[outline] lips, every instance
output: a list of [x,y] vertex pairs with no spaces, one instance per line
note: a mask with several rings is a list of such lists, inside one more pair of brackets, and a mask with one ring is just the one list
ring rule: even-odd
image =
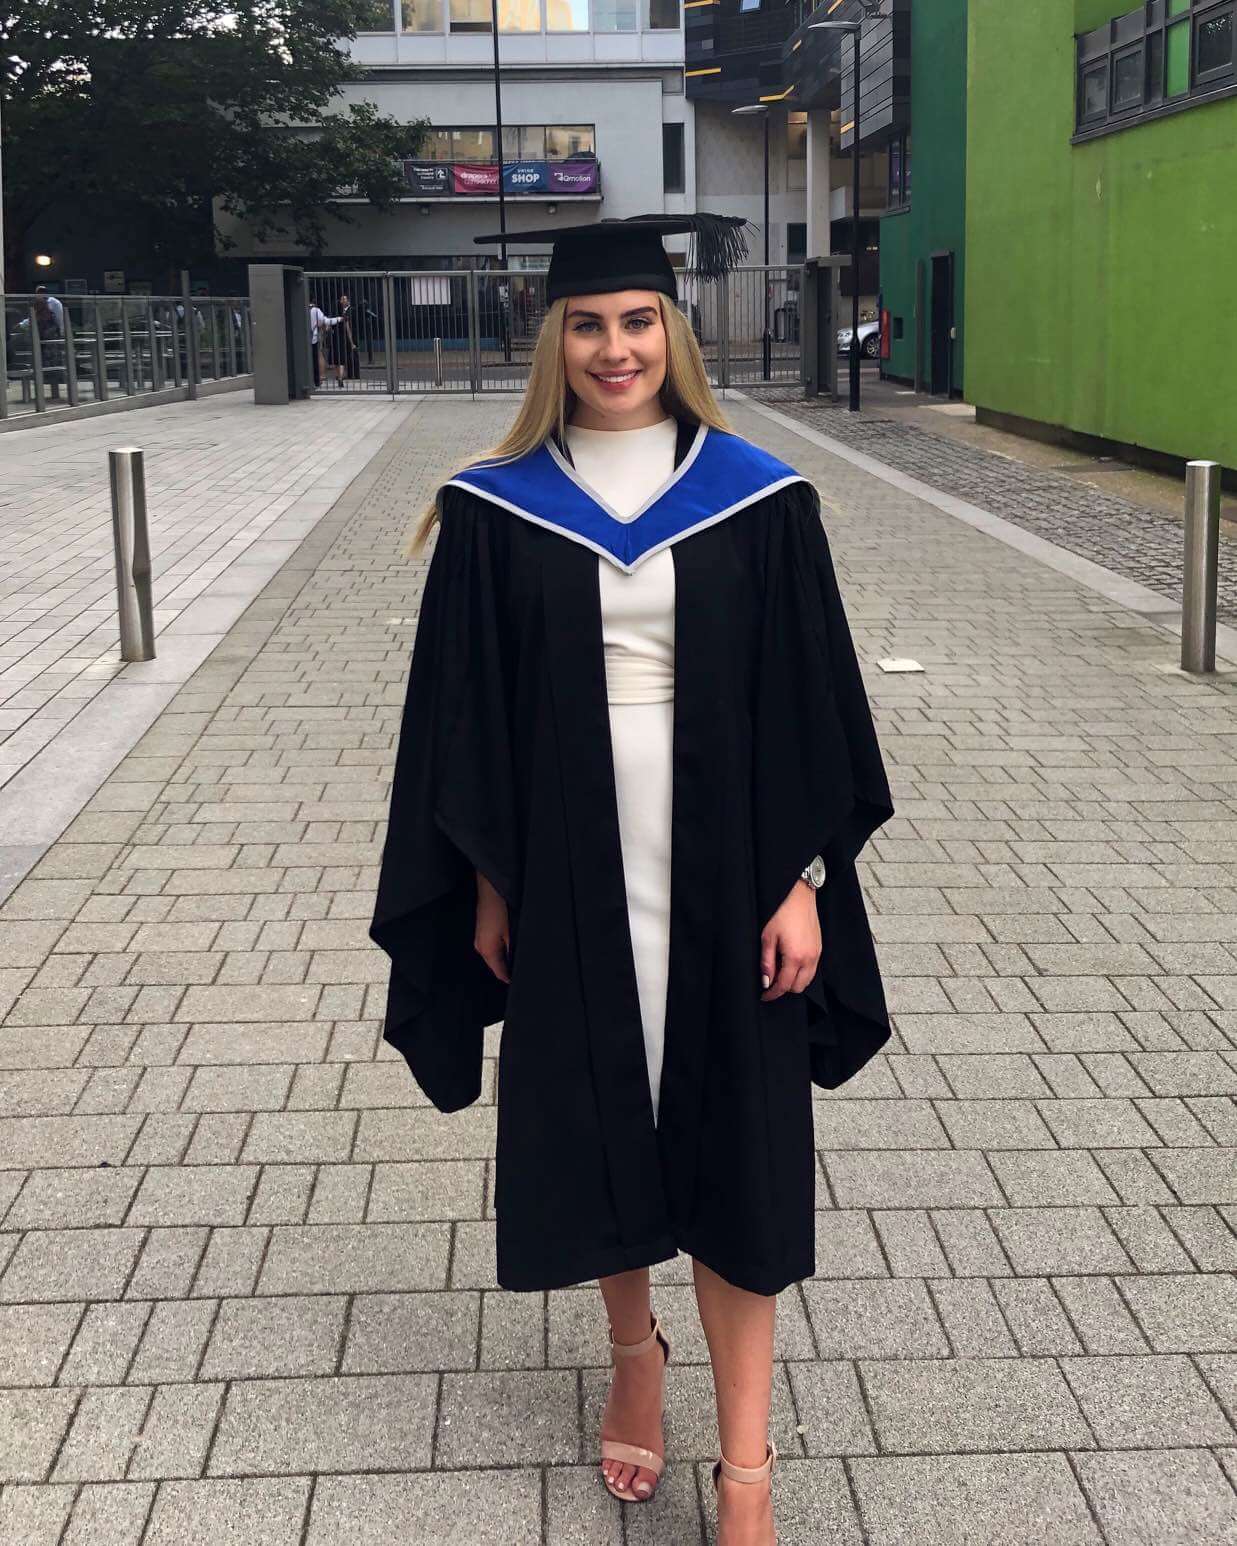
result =
[[588,373],[604,388],[611,391],[623,390],[635,380],[641,372],[638,368],[627,372],[602,374],[592,372]]

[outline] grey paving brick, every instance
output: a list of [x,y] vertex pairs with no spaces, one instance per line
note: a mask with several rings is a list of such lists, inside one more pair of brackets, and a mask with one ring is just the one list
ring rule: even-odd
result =
[[145,1302],[103,1303],[89,1305],[60,1372],[58,1383],[63,1386],[108,1385],[122,1383],[138,1345],[152,1306]]
[[126,1220],[130,1225],[237,1225],[243,1223],[258,1177],[257,1168],[252,1166],[202,1165],[183,1165],[148,1168]]
[[1119,1278],[1116,1283],[1156,1352],[1228,1352],[1237,1346],[1237,1280],[1228,1274],[1165,1275]]
[[208,1242],[209,1232],[205,1227],[171,1227],[150,1230],[125,1295],[133,1299],[145,1298],[182,1297],[188,1294]]
[[0,1307],[0,1387],[52,1385],[82,1317],[83,1305],[71,1304],[7,1305]]
[[[787,1546],[859,1546],[864,1540],[842,1464],[836,1460],[792,1460],[779,1464],[776,1497],[779,1538]],[[710,1528],[715,1528],[716,1503],[708,1467],[700,1467],[697,1480]],[[697,1538],[690,1533],[690,1521],[686,1521],[684,1530],[651,1539],[689,1540]]]
[[178,1056],[177,1062],[198,1065],[314,1063],[320,1061],[326,1052],[329,1035],[328,1026],[297,1022],[245,1024],[230,1019],[191,1025]]
[[69,1486],[10,1485],[5,1488],[0,1500],[0,1539],[15,1546],[57,1546],[66,1520],[73,1503],[73,1488]]
[[1160,1143],[1156,1133],[1141,1116],[1131,1101],[1118,1099],[1042,1100],[1035,1103],[1058,1144],[1066,1148],[1141,1147]]
[[261,1293],[404,1291],[445,1287],[449,1234],[446,1225],[389,1224],[303,1226],[274,1228],[257,1290]]
[[340,1472],[426,1469],[430,1465],[436,1380],[430,1375],[400,1375],[252,1380],[231,1384],[210,1459],[210,1475],[295,1474],[306,1471]]
[[1209,1207],[1165,1208],[1162,1217],[1189,1252],[1194,1262],[1204,1271],[1237,1271],[1237,1236],[1230,1230],[1217,1210]]
[[936,1108],[955,1148],[988,1150],[1054,1148],[1056,1143],[1031,1102],[1013,1099],[939,1101]]
[[1086,1272],[1112,1273],[1128,1270],[1129,1260],[1100,1210],[1088,1207],[1063,1206],[1059,1207],[991,1209],[989,1217],[1017,1273],[1023,1275],[1064,1274]]
[[937,1060],[955,1095],[962,1100],[990,1097],[1024,1097],[1046,1096],[1053,1093],[1029,1055],[1016,1053],[993,1053],[989,1054],[941,1055]]
[[558,1466],[546,1471],[546,1517],[545,1538],[549,1546],[623,1546],[622,1517],[599,1485],[596,1467]]
[[141,1123],[141,1117],[104,1115],[87,1117],[48,1117],[0,1118],[0,1168],[75,1166],[96,1166],[104,1162],[114,1166],[122,1163]]
[[9,1302],[104,1299],[120,1297],[142,1243],[142,1232],[135,1229],[80,1229],[33,1232],[24,1236],[0,1281],[0,1301]]
[[250,1225],[273,1224],[299,1224],[304,1221],[316,1176],[316,1167],[305,1165],[269,1165],[262,1168],[246,1221]]
[[290,1375],[325,1375],[335,1371],[343,1336],[346,1299],[320,1295],[300,1298],[232,1299],[221,1302],[200,1372],[205,1380]]
[[1237,1169],[1230,1150],[1181,1148],[1158,1150],[1151,1159],[1181,1203],[1190,1204],[1210,1203],[1214,1204],[1237,1203]]
[[933,1223],[954,1274],[960,1277],[993,1277],[1009,1275],[1013,1270],[985,1214],[977,1210],[942,1210],[932,1211]]
[[342,1366],[345,1373],[379,1373],[427,1370],[471,1370],[477,1366],[480,1302],[475,1293],[359,1294],[353,1302]]
[[346,1112],[259,1112],[254,1118],[246,1139],[242,1156],[247,1163],[343,1162],[349,1158],[355,1121],[354,1114]]
[[[384,1546],[404,1533],[410,1520],[415,1520],[417,1546],[454,1546],[454,1542],[493,1542],[495,1546],[518,1546],[541,1539],[541,1485],[535,1470],[509,1470],[451,1475],[442,1473],[401,1476],[338,1476],[321,1478],[315,1492],[305,1546]],[[573,1514],[568,1529],[578,1529],[588,1518],[590,1498],[583,1490],[562,1486],[571,1473],[558,1468],[548,1473],[551,1520],[555,1518],[555,1500],[561,1508],[567,1497],[579,1496],[580,1514]],[[604,1532],[556,1535],[552,1526],[547,1539],[559,1546],[588,1542],[588,1546],[612,1546]],[[609,1517],[617,1525],[617,1510],[607,1510],[603,1495],[593,1516],[600,1522]]]
[[155,1488],[150,1482],[94,1483],[83,1485],[78,1492],[61,1546],[139,1546],[153,1500]]
[[262,1227],[238,1227],[234,1228],[217,1228],[211,1231],[210,1238],[193,1281],[192,1294],[196,1297],[224,1297],[249,1294],[253,1292],[268,1244],[270,1231]]
[[999,1204],[1003,1198],[983,1155],[977,1151],[922,1151],[912,1154],[881,1152],[827,1154],[823,1161],[833,1193],[840,1207],[900,1208],[909,1206],[934,1208],[971,1207]]
[[949,1266],[932,1227],[927,1210],[892,1210],[873,1214],[873,1219],[892,1274],[896,1277],[925,1277],[949,1274]]
[[563,1371],[519,1371],[445,1375],[443,1379],[436,1447],[436,1463],[448,1469],[483,1464],[514,1465],[570,1462],[577,1458],[579,1431],[575,1376]]
[[345,1223],[361,1222],[365,1214],[372,1167],[365,1165],[324,1165],[319,1168],[306,1222],[310,1224]]
[[180,1546],[207,1540],[245,1542],[247,1546],[300,1546],[311,1483],[308,1477],[164,1482],[158,1489],[143,1546]]
[[931,1105],[925,1101],[908,1100],[894,1101],[845,1099],[814,1102],[817,1147],[824,1150],[948,1148],[950,1141]]
[[54,1389],[0,1390],[0,1481],[7,1483],[43,1480],[72,1417],[79,1393],[73,1390]]
[[806,1303],[822,1358],[916,1358],[948,1355],[949,1347],[924,1284],[910,1281],[832,1282],[815,1280],[803,1285]]
[[1111,1281],[1097,1276],[1055,1278],[1052,1285],[1086,1351],[1091,1354],[1137,1354],[1149,1351],[1149,1344]]
[[877,1446],[854,1366],[847,1362],[821,1362],[788,1365],[787,1371],[803,1430],[803,1442],[809,1457],[842,1456],[877,1453]]
[[889,1270],[869,1216],[865,1211],[841,1209],[817,1212],[815,1227],[816,1251],[816,1276],[827,1278],[887,1277]]
[[207,1300],[197,1301],[165,1300],[154,1304],[135,1359],[128,1375],[129,1382],[151,1384],[194,1379],[216,1310],[215,1302]]
[[480,1352],[477,1365],[480,1369],[501,1370],[545,1367],[546,1362],[545,1295],[514,1293],[492,1290],[482,1295]]
[[363,1110],[360,1114],[352,1158],[363,1161],[407,1161],[436,1159],[475,1160],[488,1158],[493,1154],[495,1138],[495,1109],[475,1106],[447,1116],[432,1110]]
[[157,1388],[130,1463],[129,1476],[134,1479],[176,1478],[196,1477],[201,1474],[224,1393],[222,1384],[167,1384]]
[[1018,1350],[988,1283],[979,1279],[945,1279],[930,1283],[930,1291],[954,1353],[961,1357],[1015,1356]]
[[1078,1473],[1110,1546],[1195,1546],[1198,1542],[1237,1539],[1237,1498],[1215,1459],[1204,1451],[1193,1449],[1150,1452],[1086,1454],[1077,1457]]
[[182,1109],[188,1111],[243,1111],[280,1110],[288,1098],[294,1070],[289,1066],[275,1064],[261,1065],[243,1064],[235,1066],[204,1066],[195,1069],[182,1103]]
[[994,1280],[992,1289],[1022,1354],[1027,1357],[1081,1353],[1083,1348],[1049,1282],[1041,1279]]
[[1107,1208],[1105,1216],[1137,1269],[1145,1272],[1188,1271],[1194,1264],[1156,1209],[1148,1207]]
[[1164,1448],[1177,1445],[1227,1443],[1235,1437],[1232,1427],[1189,1360],[1179,1355],[1065,1358],[1060,1365],[1102,1448]]
[[946,1453],[1082,1448],[1092,1445],[1087,1425],[1055,1362],[1048,1359],[966,1359],[861,1362],[860,1366],[876,1432],[883,1452]]
[[1081,1150],[1011,1151],[992,1153],[990,1163],[1009,1202],[1016,1207],[1070,1204],[1117,1203],[1120,1199],[1091,1154]]
[[71,1427],[57,1457],[53,1479],[60,1482],[122,1480],[153,1396],[150,1387],[99,1387],[86,1390],[83,1394]]
[[497,1289],[495,1227],[492,1222],[461,1221],[451,1226],[452,1243],[451,1258],[451,1288]]

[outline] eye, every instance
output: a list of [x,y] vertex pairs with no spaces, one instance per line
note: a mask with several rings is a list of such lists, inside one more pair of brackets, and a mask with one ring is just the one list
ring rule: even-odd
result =
[[644,317],[636,317],[629,320],[629,325],[641,331],[647,330],[651,325],[651,319]]

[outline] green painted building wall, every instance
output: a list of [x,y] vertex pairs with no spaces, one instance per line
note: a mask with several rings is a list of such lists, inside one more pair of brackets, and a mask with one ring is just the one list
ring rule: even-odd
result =
[[954,313],[958,336],[954,346],[953,373],[955,390],[963,385],[965,255],[964,250],[966,154],[966,86],[967,0],[913,0],[911,15],[911,200],[908,208],[883,218],[880,243],[881,287],[885,308],[902,323],[902,337],[891,339],[891,354],[885,373],[907,380],[915,379],[915,298],[917,261],[925,263],[922,334],[925,375],[928,367],[931,253],[949,251],[955,252]]
[[982,408],[1183,457],[1204,457],[1237,467],[1237,97],[1215,101],[1074,146],[1075,36],[1131,9],[1131,0],[969,0],[966,254],[967,398]]

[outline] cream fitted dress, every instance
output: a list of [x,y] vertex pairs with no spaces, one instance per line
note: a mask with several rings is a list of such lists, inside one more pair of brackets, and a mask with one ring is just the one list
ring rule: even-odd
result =
[[[669,945],[674,667],[675,569],[670,547],[644,560],[630,576],[603,557],[598,559],[603,642],[623,867],[650,1088],[656,1120],[663,1057]],[[599,493],[621,519],[629,519],[674,472],[678,423],[671,417],[646,428],[621,431],[599,431],[568,426],[565,436],[579,478]]]

